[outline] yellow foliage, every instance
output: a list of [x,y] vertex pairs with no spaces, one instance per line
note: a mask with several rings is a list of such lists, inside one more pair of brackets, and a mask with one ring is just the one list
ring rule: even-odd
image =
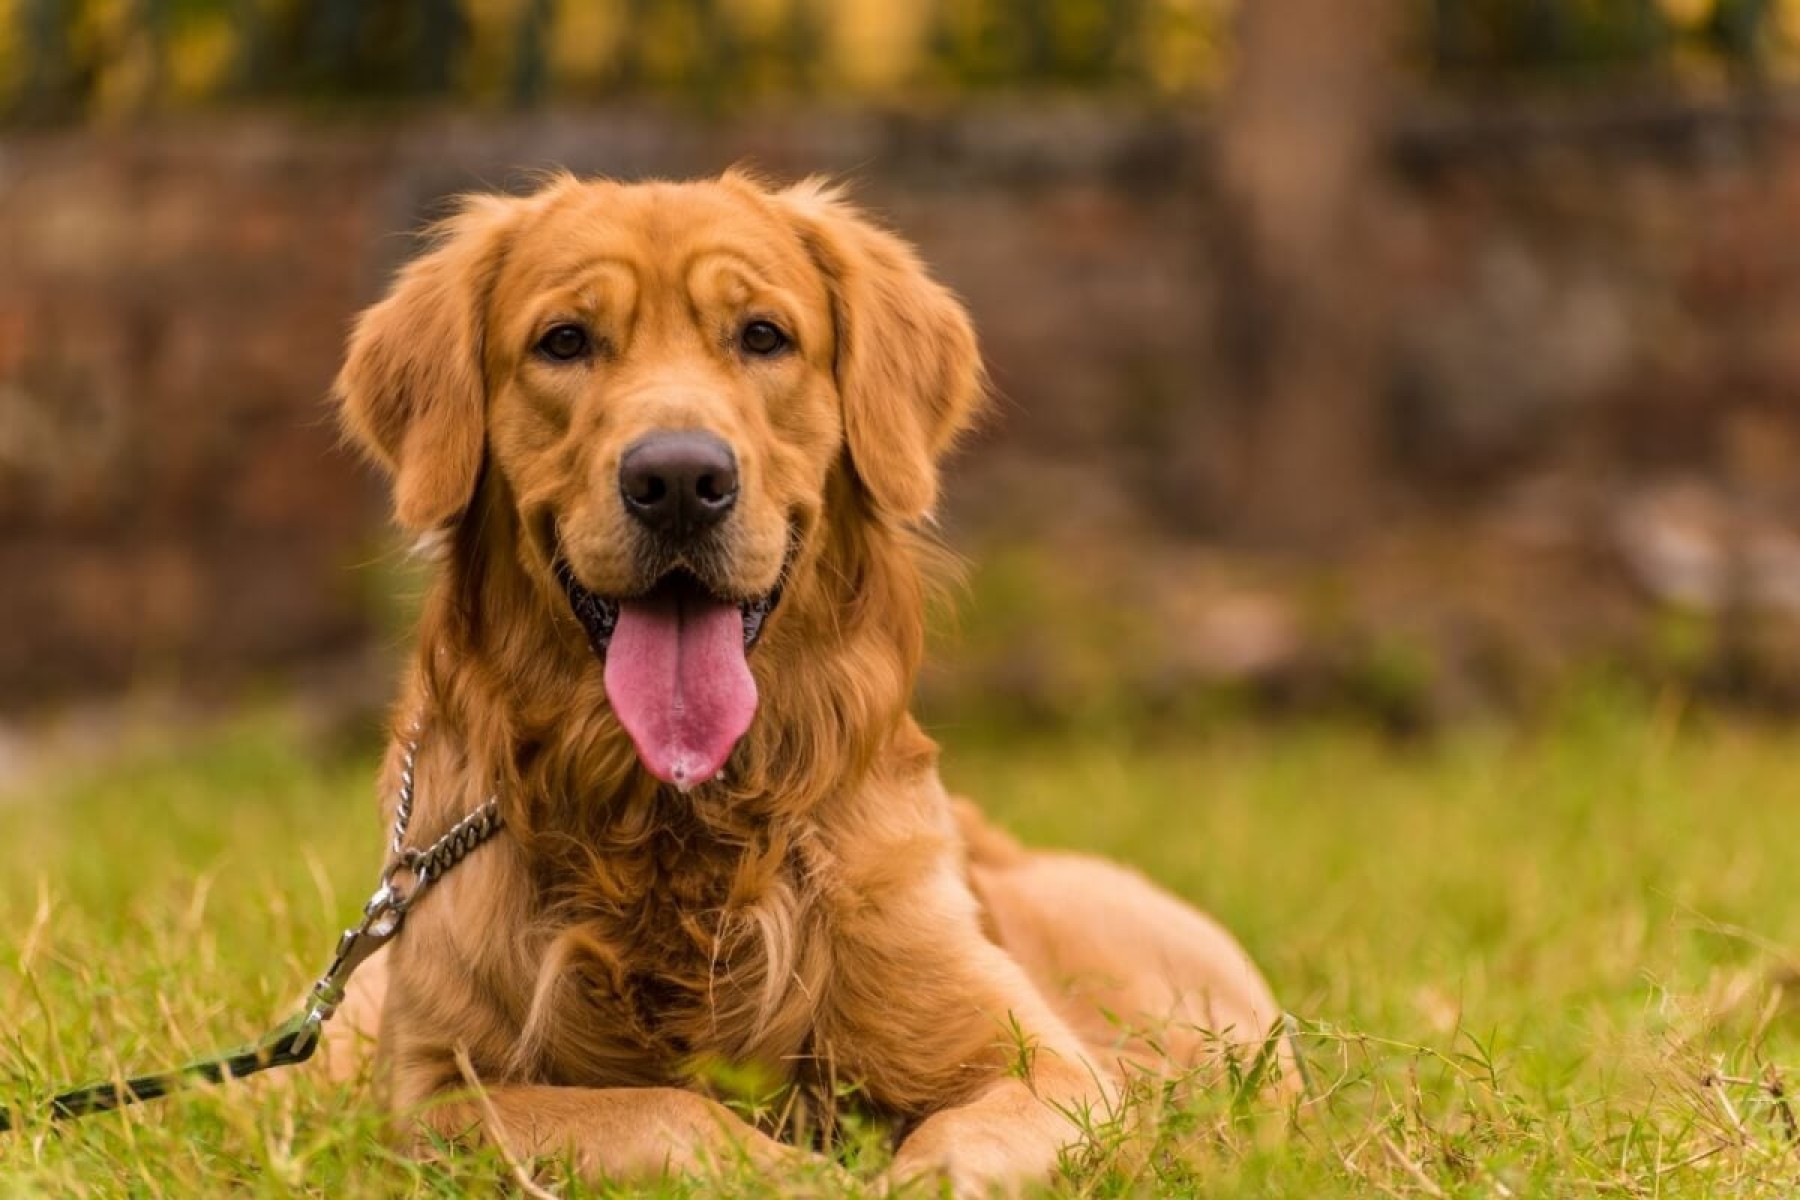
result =
[[1667,19],[1678,28],[1689,29],[1698,28],[1711,17],[1718,4],[1718,0],[1658,0],[1658,4]]
[[1147,38],[1146,65],[1156,92],[1171,95],[1220,84],[1228,70],[1229,34],[1235,4],[1230,0],[1159,0],[1152,9]]
[[0,109],[14,102],[22,83],[22,58],[17,31],[19,24],[21,0],[0,0]]
[[[468,43],[460,65],[459,80],[461,89],[467,96],[483,99],[494,99],[504,94],[514,69],[518,29],[525,10],[525,0],[461,0],[460,7],[468,26]],[[587,3],[562,5],[558,8],[589,7]]]
[[860,92],[883,93],[892,91],[916,73],[922,54],[928,11],[926,5],[915,0],[898,0],[888,3],[862,1],[837,4],[831,11],[828,46],[835,80]]
[[182,22],[177,36],[171,36],[167,52],[169,94],[179,102],[203,99],[217,92],[227,77],[238,52],[237,38],[229,17],[220,12],[195,13]]
[[[776,33],[784,19],[789,16],[795,0],[734,0],[727,6],[733,25],[755,37],[767,37]],[[843,7],[859,7],[853,3]]]
[[1800,0],[1776,0],[1774,19],[1774,25],[1784,45],[1780,47],[1791,55],[1800,51]]
[[548,57],[553,78],[559,83],[592,84],[602,80],[617,54],[624,29],[624,12],[620,0],[565,0],[555,7],[547,40]]
[[93,0],[86,8],[88,32],[99,48],[97,77],[92,104],[94,115],[101,119],[129,114],[147,108],[156,98],[156,49],[148,30],[134,20],[136,6],[129,0]]
[[644,63],[651,80],[666,83],[684,82],[685,68],[697,58],[702,36],[693,11],[685,6],[666,5],[655,9],[649,21],[651,35],[641,40]]
[[[1098,81],[1175,98],[1217,90],[1229,72],[1236,0],[1131,0],[1129,14],[1120,0],[830,0],[550,0],[547,25],[538,31],[544,64],[550,98],[591,98],[619,77],[629,56],[636,83],[660,93],[706,94],[722,87],[757,95],[817,87],[843,98],[899,99],[923,89],[953,96],[995,85]],[[13,109],[35,74],[33,29],[44,12],[61,26],[48,35],[67,60],[41,73],[52,80],[48,104],[102,120],[116,120],[164,105],[218,98],[247,49],[239,17],[257,8],[266,29],[286,34],[275,52],[313,53],[317,0],[0,0],[0,116]],[[1596,39],[1685,84],[1729,81],[1748,51],[1739,43],[1727,47],[1714,26],[1728,0],[1650,0],[1675,38],[1634,42],[1621,6],[1599,0],[1557,0],[1582,12]],[[520,85],[522,32],[537,0],[455,0],[467,36],[440,30],[419,43],[451,54],[452,91],[477,103],[503,98]],[[1755,53],[1758,65],[1788,80],[1800,73],[1800,0],[1766,0]],[[370,20],[348,91],[360,90],[390,66],[403,71],[417,29],[407,21]],[[1466,18],[1505,30],[1496,6],[1458,0]],[[335,87],[332,71],[301,65],[302,87]],[[280,91],[297,73],[285,62],[270,80],[252,81],[253,90]],[[1415,33],[1428,31],[1440,6],[1411,3]],[[335,0],[334,25],[354,11],[351,0]],[[1533,70],[1539,50],[1508,50]],[[816,32],[818,62],[797,61],[814,50],[807,39]],[[1121,18],[1136,26],[1123,38]]]

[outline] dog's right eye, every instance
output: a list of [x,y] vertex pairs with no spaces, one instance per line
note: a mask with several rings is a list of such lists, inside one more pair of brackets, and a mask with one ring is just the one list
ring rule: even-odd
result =
[[586,329],[577,324],[563,323],[553,327],[540,338],[536,346],[537,352],[544,357],[557,362],[569,362],[585,356],[591,348],[591,339]]

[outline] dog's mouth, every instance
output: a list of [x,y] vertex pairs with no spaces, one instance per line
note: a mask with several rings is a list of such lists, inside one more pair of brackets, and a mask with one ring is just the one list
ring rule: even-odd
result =
[[[629,601],[602,597],[582,585],[565,559],[559,555],[555,562],[555,574],[565,593],[572,611],[581,625],[596,656],[605,661],[624,606],[629,604],[653,602],[660,597],[688,592],[701,601],[723,606],[734,602],[719,599],[687,570],[678,568],[665,575],[645,593]],[[765,623],[781,599],[782,587],[779,583],[765,595],[734,603],[741,616],[743,646],[746,653],[759,641]]]
[[650,773],[684,791],[716,776],[754,718],[758,696],[746,659],[780,600],[780,585],[760,597],[741,601],[720,598],[685,568],[669,571],[641,595],[613,599],[595,594],[580,583],[567,561],[558,556],[554,571],[596,656],[603,661],[607,698]]

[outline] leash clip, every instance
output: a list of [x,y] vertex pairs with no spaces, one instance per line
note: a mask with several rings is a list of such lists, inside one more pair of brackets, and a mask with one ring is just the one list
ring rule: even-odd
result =
[[314,985],[309,996],[305,1020],[313,1033],[334,1014],[344,998],[349,979],[364,962],[397,934],[411,896],[398,893],[385,873],[383,879],[364,907],[362,921],[342,933],[330,964]]
[[[350,976],[370,957],[397,935],[408,911],[424,891],[498,831],[503,821],[494,796],[458,821],[432,845],[420,850],[405,846],[413,802],[415,764],[421,723],[414,721],[404,752],[392,841],[392,856],[356,925],[342,932],[329,965],[310,990],[303,1010],[253,1044],[203,1059],[165,1073],[94,1084],[55,1095],[49,1102],[48,1115],[55,1120],[74,1118],[160,1097],[194,1079],[216,1083],[306,1061],[316,1049],[322,1027],[344,1001]],[[13,1116],[0,1107],[0,1134],[13,1129]]]

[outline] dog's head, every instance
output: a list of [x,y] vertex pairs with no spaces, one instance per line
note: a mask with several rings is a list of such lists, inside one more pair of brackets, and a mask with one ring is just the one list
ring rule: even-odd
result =
[[337,386],[349,434],[392,474],[396,521],[413,534],[436,535],[470,519],[485,479],[507,497],[522,572],[581,624],[612,708],[649,772],[683,789],[713,777],[755,718],[759,695],[749,661],[801,572],[820,570],[819,547],[835,522],[904,528],[928,514],[937,496],[936,461],[974,413],[982,392],[979,360],[966,314],[901,241],[863,221],[828,189],[814,183],[773,191],[734,173],[712,183],[624,185],[559,178],[529,197],[473,197],[357,324]]

